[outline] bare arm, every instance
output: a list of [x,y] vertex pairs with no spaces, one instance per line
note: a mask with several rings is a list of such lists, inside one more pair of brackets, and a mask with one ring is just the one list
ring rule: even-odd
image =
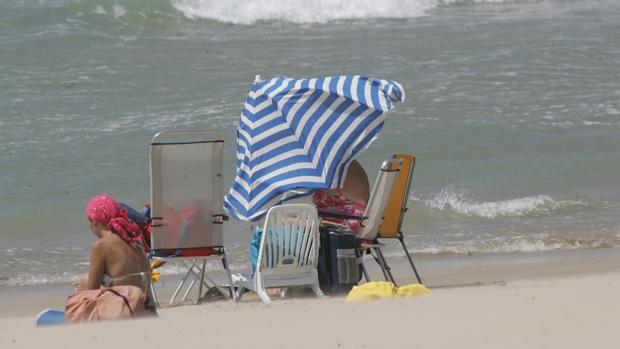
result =
[[91,254],[89,272],[88,276],[87,289],[97,289],[101,287],[103,281],[103,277],[105,270],[106,263],[105,254],[103,250],[103,246],[100,241],[96,241],[93,245],[91,250]]

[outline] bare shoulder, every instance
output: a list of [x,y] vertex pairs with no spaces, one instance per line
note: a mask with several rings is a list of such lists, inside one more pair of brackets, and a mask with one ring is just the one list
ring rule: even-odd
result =
[[119,242],[117,238],[116,240],[114,236],[109,235],[99,239],[93,243],[93,250],[104,251],[106,251],[112,249],[118,248]]
[[94,251],[100,251],[105,248],[106,243],[102,240],[104,239],[97,239],[92,245],[91,250]]

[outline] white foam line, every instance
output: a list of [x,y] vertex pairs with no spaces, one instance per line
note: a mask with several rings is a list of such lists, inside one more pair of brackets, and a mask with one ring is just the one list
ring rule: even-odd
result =
[[424,200],[424,205],[434,209],[444,210],[448,209],[463,215],[491,219],[495,219],[501,217],[515,217],[522,216],[533,213],[548,213],[559,208],[574,205],[585,205],[580,201],[557,201],[547,195],[541,195],[491,202],[477,202],[467,199],[463,195],[452,190],[445,190],[431,199]]

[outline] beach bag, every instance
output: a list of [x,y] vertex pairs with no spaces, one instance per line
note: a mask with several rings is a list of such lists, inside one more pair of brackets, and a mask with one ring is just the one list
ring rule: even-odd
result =
[[129,318],[143,314],[145,311],[145,296],[144,292],[141,288],[134,286],[115,286],[111,287],[76,292],[68,297],[67,304],[65,308],[65,318],[68,323],[114,320]]
[[349,292],[354,286],[358,285],[362,275],[362,272],[357,255],[356,250],[359,245],[358,241],[354,234],[347,230],[339,230],[329,227],[320,227],[320,245],[318,267],[317,265],[320,288],[326,292],[341,293]]
[[429,295],[431,292],[424,285],[418,284],[413,284],[397,287],[392,282],[368,282],[360,286],[356,286],[350,291],[345,300],[346,303],[385,299],[389,299],[408,298]]

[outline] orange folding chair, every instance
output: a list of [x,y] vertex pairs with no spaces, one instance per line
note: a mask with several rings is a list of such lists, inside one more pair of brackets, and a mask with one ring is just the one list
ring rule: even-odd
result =
[[[384,213],[383,220],[381,224],[377,238],[381,239],[392,238],[398,239],[403,248],[411,266],[419,283],[422,284],[422,281],[412,259],[412,258],[405,244],[402,230],[402,226],[404,215],[407,210],[407,205],[416,159],[414,155],[404,154],[394,154],[392,159],[398,159],[402,160],[402,164],[401,169],[396,179]],[[387,266],[388,274],[390,269]],[[390,274],[390,279],[393,279]]]

